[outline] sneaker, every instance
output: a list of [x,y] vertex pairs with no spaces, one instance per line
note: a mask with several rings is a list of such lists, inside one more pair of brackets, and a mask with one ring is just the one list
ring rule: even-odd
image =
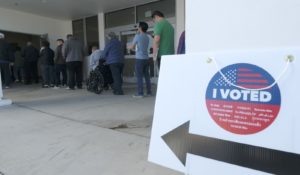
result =
[[152,97],[154,95],[151,93],[147,93],[146,97]]
[[67,87],[66,90],[75,90],[75,88],[73,88]]
[[49,88],[49,85],[43,85],[42,88]]
[[124,95],[124,93],[122,92],[113,92],[114,95]]
[[54,86],[53,89],[57,90],[57,89],[61,88],[58,86]]
[[5,86],[5,89],[10,89],[10,86]]
[[136,94],[131,97],[136,98],[143,98],[145,96],[141,95],[138,95]]
[[25,81],[24,84],[27,85],[31,85],[32,83],[33,82]]

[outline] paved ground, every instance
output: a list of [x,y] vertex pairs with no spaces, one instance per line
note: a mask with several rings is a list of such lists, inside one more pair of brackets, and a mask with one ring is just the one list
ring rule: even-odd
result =
[[90,93],[85,90],[79,90],[71,91],[63,89],[56,90],[52,89],[41,89],[40,86],[33,85],[31,86],[19,86],[4,91],[5,96],[13,100],[14,104],[8,107],[0,107],[0,175],[118,175],[179,175],[180,173],[152,164],[147,161],[148,150],[155,97],[139,99],[134,99],[130,96],[134,93],[134,85],[126,85],[125,90],[126,96],[114,96],[109,92],[105,92],[100,95]]

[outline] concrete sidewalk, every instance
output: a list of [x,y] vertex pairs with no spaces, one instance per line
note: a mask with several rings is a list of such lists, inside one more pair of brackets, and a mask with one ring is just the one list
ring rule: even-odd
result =
[[62,89],[43,89],[36,85],[30,86],[19,86],[4,91],[5,97],[12,99],[14,103],[11,107],[0,107],[0,175],[103,175],[179,175],[180,173],[149,163],[147,159],[155,97],[139,99],[134,99],[130,96],[134,93],[134,85],[125,85],[125,96],[113,96],[110,91],[105,92],[101,95],[97,95],[84,90],[77,90],[73,91]]

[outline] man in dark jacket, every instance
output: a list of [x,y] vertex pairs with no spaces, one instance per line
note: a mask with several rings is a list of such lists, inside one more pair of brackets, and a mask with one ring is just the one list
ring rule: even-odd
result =
[[[12,50],[10,46],[5,40],[5,35],[2,33],[0,33],[0,63],[1,75],[3,78],[4,84],[4,88],[10,88],[11,78],[9,66],[10,63],[13,59],[13,54]],[[1,86],[0,88],[2,88]]]
[[37,64],[39,56],[39,51],[33,46],[31,42],[27,42],[27,46],[23,49],[22,54],[23,59],[24,57],[24,62],[25,80],[25,84],[31,84],[32,82],[32,80],[36,82],[34,83],[38,83],[39,81],[38,77],[38,73]]
[[63,47],[63,53],[66,60],[68,75],[68,89],[73,90],[75,89],[75,80],[78,89],[82,89],[82,73],[83,75],[82,68],[82,63],[85,55],[83,43],[75,37],[71,35],[69,35],[67,36],[67,40],[65,43]]
[[122,84],[123,82],[122,77],[124,65],[124,53],[123,49],[122,44],[118,39],[115,33],[112,32],[108,34],[107,38],[109,41],[106,45],[104,50],[101,55],[101,59],[105,59],[107,65],[109,65],[112,74],[113,80],[113,91],[114,95],[123,95],[124,93],[122,88]]
[[43,41],[42,44],[42,46],[40,54],[40,60],[43,76],[43,88],[48,88],[49,86],[53,87],[54,81],[54,51],[49,47],[50,45],[48,41]]
[[[66,65],[66,61],[64,57],[63,56],[63,52],[62,52],[64,41],[63,39],[58,39],[57,42],[57,47],[56,47],[54,60],[55,64],[55,76],[56,74],[55,81],[55,85],[57,88],[62,85],[63,86],[65,86],[67,82]],[[61,79],[61,74],[62,76],[62,82]]]

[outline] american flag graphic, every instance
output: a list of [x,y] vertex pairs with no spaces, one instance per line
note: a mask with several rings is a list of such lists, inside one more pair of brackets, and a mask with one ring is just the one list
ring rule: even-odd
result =
[[[257,71],[249,68],[238,68],[234,69],[231,69],[226,72],[223,72],[223,73],[229,82],[230,81],[232,84],[246,88],[253,89],[263,88],[268,86],[270,83],[261,73],[257,73]],[[220,74],[220,78],[218,79],[214,82],[215,86],[222,87],[230,87],[233,85],[230,85]]]

